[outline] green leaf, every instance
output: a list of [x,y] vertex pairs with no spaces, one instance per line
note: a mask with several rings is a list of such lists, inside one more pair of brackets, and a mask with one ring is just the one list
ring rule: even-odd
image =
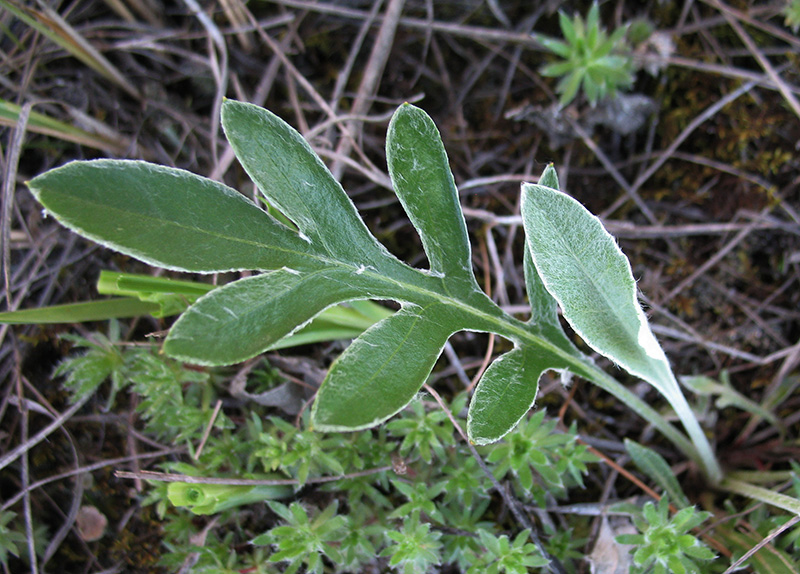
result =
[[[637,298],[636,285],[629,263],[614,239],[605,229],[599,220],[574,199],[556,189],[538,184],[523,184],[521,210],[527,245],[537,271],[547,289],[560,305],[565,319],[590,347],[618,364],[632,374],[649,382],[668,399],[691,436],[699,453],[699,459],[711,481],[716,484],[723,476],[709,443],[679,387],[661,347],[653,334]],[[547,172],[554,169],[548,165],[541,179],[552,177]]]
[[536,39],[547,49],[563,58],[569,58],[573,49],[569,44],[558,40],[536,35]]
[[28,185],[35,196],[63,225],[96,242],[156,266],[183,271],[206,273],[248,269],[276,269],[284,266],[308,268],[315,263],[305,253],[305,242],[239,193],[217,182],[180,170],[138,161],[114,160],[97,160],[86,162],[73,162],[34,178]]
[[626,450],[637,467],[664,490],[679,508],[685,508],[690,504],[677,479],[665,459],[655,451],[645,447],[630,439],[625,439]]
[[262,352],[331,305],[361,296],[364,291],[351,283],[352,274],[340,268],[328,268],[316,271],[302,272],[286,269],[240,280],[218,288],[201,298],[180,317],[173,326],[164,344],[164,351],[171,356],[185,361],[207,365],[222,365],[243,361]]
[[392,315],[393,312],[371,301],[351,301],[346,304],[327,308],[318,315],[308,324],[291,335],[283,338],[269,348],[273,350],[306,344],[345,339],[354,339],[378,321]]
[[[559,22],[562,33],[569,44],[575,45],[579,42],[578,33],[576,30],[572,20],[568,17],[564,11],[559,11]],[[580,24],[582,29],[582,21],[580,17],[576,15],[576,22]]]
[[565,334],[560,323],[558,313],[558,304],[545,287],[535,268],[527,246],[525,245],[523,266],[528,297],[531,308],[531,316],[529,323],[541,332],[544,338],[556,345],[561,349],[577,358],[582,359],[582,355]]
[[359,216],[352,202],[324,164],[299,133],[271,112],[254,105],[226,99],[222,109],[222,123],[227,137],[241,164],[267,199],[297,225],[302,237],[318,252],[323,252],[338,259],[366,266],[380,264],[391,257],[385,249],[371,234]]
[[[551,302],[540,300],[534,304],[547,306],[549,316],[539,323],[524,323],[505,313],[480,290],[469,271],[469,251],[455,189],[438,133],[423,112],[406,106],[393,123],[390,146],[398,191],[423,238],[434,272],[415,270],[392,256],[369,232],[347,195],[303,138],[274,114],[250,104],[228,101],[223,106],[223,126],[240,161],[270,203],[298,228],[282,223],[234,191],[218,183],[182,171],[139,162],[107,160],[77,162],[43,174],[29,183],[34,194],[61,222],[85,236],[158,266],[202,272],[248,269],[273,271],[226,285],[199,298],[175,324],[164,345],[165,352],[183,360],[209,365],[231,364],[267,350],[333,304],[354,300],[391,299],[401,304],[403,310],[366,330],[334,365],[320,390],[311,417],[316,428],[353,430],[380,423],[407,404],[425,381],[450,334],[462,330],[497,333],[542,362],[534,369],[566,366],[625,400],[637,412],[645,416],[694,459],[693,447],[663,417],[579,354],[556,329]],[[546,289],[566,308],[551,284],[529,237],[530,255]],[[421,174],[400,182],[399,169],[422,165],[431,185],[425,185]],[[565,200],[540,185],[546,196],[539,210],[557,207]],[[496,409],[491,393],[480,393],[473,408]],[[511,409],[528,409],[531,399],[530,392]],[[647,329],[646,349],[658,344]],[[692,437],[698,438],[696,420]],[[526,357],[525,368],[535,363]]]
[[98,293],[109,295],[120,295],[137,298],[141,301],[155,304],[159,307],[149,313],[153,316],[159,318],[180,314],[199,297],[216,287],[210,284],[146,275],[101,271],[97,284]]
[[[564,333],[558,317],[558,305],[556,301],[546,288],[536,269],[526,242],[523,255],[523,267],[527,294],[531,310],[531,317],[529,323],[536,326],[548,340],[556,344],[564,350],[578,357],[582,356],[580,352],[575,348]],[[556,189],[560,187],[555,169],[546,169],[540,179],[538,184]]]
[[312,410],[313,427],[320,431],[355,430],[371,427],[389,418],[403,408],[418,392],[433,367],[450,335],[460,329],[460,324],[449,317],[448,309],[439,302],[423,307],[408,305],[392,316],[375,325],[358,338],[333,364],[318,394]]
[[538,382],[541,376],[546,370],[558,368],[566,369],[568,365],[557,357],[528,348],[516,348],[494,361],[483,375],[475,391],[468,414],[468,435],[471,441],[480,445],[487,444],[499,440],[514,428],[533,405],[538,391]]
[[409,104],[403,104],[395,113],[389,125],[386,144],[386,154],[389,171],[395,191],[410,219],[419,233],[433,273],[474,283],[471,261],[471,249],[455,183],[439,132],[430,117],[423,111]]
[[565,317],[572,327],[593,349],[614,361],[633,374],[651,382],[661,389],[674,389],[676,384],[662,349],[653,335],[636,295],[636,285],[627,259],[599,220],[575,200],[553,188],[532,184],[523,184],[522,213],[528,248],[537,271],[547,289],[559,303]]
[[105,300],[86,302],[4,312],[0,312],[0,323],[9,324],[40,324],[73,323],[108,320],[114,318],[122,318],[139,316],[158,312],[161,308],[158,304],[127,298],[115,298]]
[[599,8],[597,2],[594,2],[588,13],[586,21],[586,27],[587,43],[591,49],[595,47],[598,38],[601,34],[601,31],[599,21]]
[[150,294],[171,294],[184,296],[188,300],[192,301],[214,289],[214,285],[209,284],[141,274],[123,273],[102,270],[98,279],[97,288],[99,293],[110,295],[121,295],[131,297],[140,297],[143,293]]

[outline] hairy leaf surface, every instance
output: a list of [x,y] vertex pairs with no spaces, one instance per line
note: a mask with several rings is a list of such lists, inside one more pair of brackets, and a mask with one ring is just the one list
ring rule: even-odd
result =
[[358,337],[333,364],[318,394],[312,413],[315,429],[328,431],[361,429],[376,425],[392,416],[412,400],[429,375],[447,340],[454,332],[462,329],[459,321],[449,315],[453,312],[440,303],[433,303],[424,307],[413,305],[406,306],[394,315],[381,321]]
[[413,224],[419,233],[433,273],[452,279],[461,279],[470,283],[474,281],[471,263],[471,249],[454,179],[449,167],[448,160],[439,132],[430,117],[418,108],[405,103],[395,113],[389,126],[386,149],[387,162],[394,189]]
[[206,273],[253,269],[274,269],[282,267],[309,268],[315,265],[301,239],[239,193],[215,181],[181,170],[138,161],[120,160],[97,160],[85,162],[73,162],[40,175],[29,182],[30,189],[46,209],[68,228],[96,242],[156,266],[183,271]]
[[521,209],[527,246],[536,269],[546,288],[561,306],[564,316],[573,328],[592,348],[619,364],[633,374],[649,381],[663,390],[678,387],[664,354],[652,332],[637,298],[636,289],[629,262],[600,221],[574,199],[556,189],[542,185],[523,184]]
[[[712,483],[718,483],[723,476],[710,444],[678,384],[661,347],[653,334],[637,298],[636,286],[628,260],[599,220],[574,199],[556,189],[543,185],[523,184],[521,210],[528,248],[537,272],[546,288],[561,306],[564,317],[588,345],[630,372],[652,384],[670,403],[683,423],[697,450],[692,454],[704,468],[706,475]],[[540,179],[552,182],[554,175],[547,175],[550,165]]]
[[301,135],[272,113],[256,106],[228,100],[223,105],[222,121],[227,136],[245,170],[285,220],[281,222],[226,186],[182,171],[139,162],[109,160],[74,163],[36,178],[30,186],[42,203],[66,225],[92,239],[153,264],[174,269],[208,272],[242,269],[268,270],[263,274],[235,281],[203,295],[176,320],[164,344],[165,353],[185,361],[207,365],[226,365],[245,360],[281,343],[321,312],[338,303],[368,299],[394,299],[403,308],[361,334],[331,368],[313,407],[313,425],[319,429],[356,429],[378,424],[404,407],[424,384],[450,335],[461,330],[497,332],[520,347],[491,366],[480,383],[471,407],[471,438],[482,443],[501,438],[532,405],[541,373],[548,368],[562,368],[580,357],[560,331],[553,299],[529,279],[535,316],[527,325],[503,313],[479,288],[471,269],[471,251],[454,181],[440,136],[432,120],[421,110],[409,105],[401,106],[392,120],[387,138],[388,165],[398,196],[420,235],[431,265],[430,272],[413,269],[393,256],[371,235],[348,196]]
[[551,369],[568,368],[567,363],[552,354],[536,350],[529,347],[518,347],[495,360],[484,373],[474,394],[468,416],[468,433],[471,440],[480,445],[497,441],[513,429],[533,405],[538,391],[539,379],[544,372]]
[[164,344],[164,351],[171,356],[185,361],[208,365],[229,364],[243,361],[262,352],[331,305],[362,296],[363,290],[350,284],[350,273],[343,269],[328,268],[310,272],[301,272],[285,269],[236,281],[214,290],[202,297],[183,314],[173,326]]

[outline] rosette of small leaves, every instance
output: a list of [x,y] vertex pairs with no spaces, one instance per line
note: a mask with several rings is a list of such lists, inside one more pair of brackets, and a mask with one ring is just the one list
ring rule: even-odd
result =
[[267,471],[280,470],[297,479],[300,485],[304,485],[310,475],[321,475],[327,473],[344,474],[344,470],[338,459],[330,454],[344,439],[339,435],[326,435],[296,428],[289,423],[277,417],[272,417],[271,421],[274,426],[269,432],[261,433],[257,441],[263,445],[254,455],[259,458]]
[[563,528],[556,530],[554,526],[549,524],[543,524],[547,537],[544,544],[546,550],[552,557],[560,562],[567,572],[572,573],[576,572],[575,562],[583,560],[587,555],[583,550],[590,538],[576,536],[576,530],[569,528]]
[[561,77],[555,90],[560,94],[560,105],[565,106],[573,100],[581,88],[592,107],[601,99],[614,96],[618,90],[626,89],[633,84],[633,61],[630,47],[625,38],[627,27],[620,27],[609,36],[605,29],[600,25],[598,4],[594,2],[585,21],[577,13],[572,20],[563,12],[559,12],[559,21],[564,41],[541,36],[536,37],[547,49],[563,59],[545,66],[541,70],[542,75],[550,77]]
[[554,420],[544,422],[545,410],[540,410],[526,421],[522,421],[513,432],[506,436],[504,442],[493,447],[487,458],[490,463],[497,463],[493,473],[500,480],[509,472],[518,478],[521,487],[526,491],[532,491],[534,484],[534,471],[540,475],[548,486],[560,489],[563,487],[563,477],[556,468],[556,449],[575,439],[571,435],[553,432],[558,421]]
[[392,542],[379,555],[390,557],[388,565],[406,574],[426,574],[432,566],[441,564],[441,533],[437,531],[431,531],[431,525],[427,523],[420,523],[419,513],[413,513],[404,520],[402,528],[397,531],[387,531],[386,536]]
[[459,571],[464,572],[477,561],[479,556],[483,551],[477,532],[494,528],[494,522],[482,520],[491,502],[489,498],[478,501],[474,506],[456,502],[444,506],[440,509],[445,520],[446,528],[442,537],[443,546],[442,553],[444,563],[458,565]]
[[456,503],[459,507],[465,506],[468,508],[472,506],[475,499],[480,500],[486,498],[491,490],[489,479],[474,458],[461,451],[456,451],[452,456],[452,460],[442,468],[441,472],[447,484],[447,488],[444,494],[444,504]]
[[555,468],[559,475],[569,480],[582,488],[584,488],[583,475],[588,473],[587,463],[598,462],[600,459],[590,451],[588,445],[579,442],[577,435],[577,427],[574,421],[569,429],[568,436],[572,439],[555,448],[554,453],[557,458],[557,462]]
[[[382,545],[386,528],[385,524],[375,520],[374,514],[363,513],[365,518],[361,521],[354,519],[352,511],[348,516],[347,532],[339,544],[339,549],[342,561],[338,564],[338,571],[357,572],[369,571],[365,566],[377,560],[377,549]],[[370,508],[362,505],[364,509]]]
[[420,456],[426,463],[431,464],[433,453],[440,461],[446,457],[445,448],[451,446],[455,443],[453,428],[446,413],[442,409],[427,410],[421,400],[413,401],[409,406],[414,416],[406,416],[393,420],[387,424],[387,429],[393,436],[404,437],[399,449],[399,454],[404,457],[411,454]]
[[[321,485],[321,490],[346,493],[349,511],[352,519],[374,517],[374,513],[382,509],[392,509],[394,506],[384,493],[391,490],[387,471],[382,471],[371,474],[343,477],[338,481]],[[395,443],[388,441],[386,435],[386,429],[382,427],[373,431],[365,431],[353,434],[348,437],[340,436],[341,442],[334,451],[328,453],[333,457],[350,473],[387,466],[390,454],[396,447]]]
[[323,556],[327,557],[335,564],[341,563],[342,557],[337,547],[346,534],[347,517],[337,514],[338,503],[334,502],[311,520],[306,511],[300,504],[295,502],[288,506],[275,502],[268,502],[270,508],[282,519],[284,523],[255,538],[252,543],[256,545],[273,545],[278,550],[269,557],[269,562],[289,562],[284,574],[295,574],[303,565],[307,573],[322,574],[324,567]]
[[433,500],[443,492],[447,487],[447,483],[443,481],[429,485],[422,481],[412,484],[398,480],[392,480],[393,486],[405,496],[408,501],[394,510],[389,516],[389,518],[395,518],[405,516],[423,514],[441,523],[445,520]]
[[690,532],[710,517],[711,513],[697,510],[694,506],[683,508],[670,519],[668,496],[663,496],[657,506],[650,502],[646,503],[641,512],[633,514],[633,521],[640,533],[619,535],[616,539],[618,543],[637,545],[633,558],[637,573],[653,572],[655,574],[684,574],[702,571],[697,561],[713,560],[717,555]]
[[531,568],[540,568],[549,564],[549,560],[544,558],[536,546],[529,541],[530,531],[526,529],[519,533],[512,542],[507,535],[496,536],[487,530],[480,530],[478,533],[484,552],[480,560],[474,564],[467,572],[467,574],[498,574],[502,573],[511,574],[527,574]]

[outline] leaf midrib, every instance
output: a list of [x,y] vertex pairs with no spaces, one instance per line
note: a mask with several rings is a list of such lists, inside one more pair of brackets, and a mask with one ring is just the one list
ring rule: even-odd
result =
[[[301,258],[313,259],[324,263],[325,258],[314,253],[295,250],[283,247],[266,244],[262,242],[224,234],[200,227],[183,224],[177,221],[109,205],[100,201],[94,201],[78,196],[70,195],[69,199],[90,209],[101,208],[105,211],[131,216],[153,223],[165,224],[211,237],[250,247],[262,248],[297,256]],[[39,188],[38,200],[59,220],[63,221],[67,219],[50,209],[42,198],[42,188]],[[70,221],[69,226],[85,232],[84,226]],[[108,240],[92,232],[91,236],[104,243],[108,243]],[[294,233],[288,226],[285,232]],[[271,217],[268,213],[263,212],[267,217]],[[276,222],[277,226],[283,224]],[[256,205],[252,206],[258,209]]]

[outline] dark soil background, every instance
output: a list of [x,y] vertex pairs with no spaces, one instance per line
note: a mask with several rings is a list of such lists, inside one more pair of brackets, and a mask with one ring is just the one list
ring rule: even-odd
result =
[[[782,1],[602,1],[599,12],[608,29],[645,16],[657,32],[638,54],[655,72],[639,71],[631,93],[649,98],[635,130],[627,117],[620,126],[596,125],[589,120],[596,112],[580,97],[552,120],[555,81],[537,72],[551,58],[530,32],[559,36],[558,11],[587,13],[589,2],[492,0],[274,1],[212,0],[208,1],[96,0],[65,2],[6,0],[0,3],[0,163],[3,167],[2,243],[2,311],[97,299],[94,284],[101,269],[149,272],[143,265],[78,238],[42,214],[23,182],[72,159],[115,157],[146,159],[215,178],[247,193],[253,189],[217,126],[222,96],[263,104],[305,134],[349,192],[368,225],[395,255],[419,267],[427,265],[418,238],[388,186],[383,149],[389,116],[406,100],[426,109],[442,132],[472,235],[475,272],[499,303],[524,316],[525,300],[521,267],[522,232],[518,225],[520,181],[535,180],[549,162],[554,162],[565,190],[602,218],[629,256],[655,330],[678,374],[729,375],[733,387],[757,403],[780,390],[788,393],[776,410],[787,432],[750,421],[751,415],[735,409],[707,410],[722,465],[743,469],[783,469],[798,456],[800,357],[800,100],[799,39],[784,23]],[[69,408],[67,396],[51,372],[71,348],[58,335],[107,329],[104,325],[0,326],[0,455],[9,463],[0,473],[3,507],[24,515],[19,493],[29,490],[32,513],[50,531],[49,571],[59,571],[58,561],[85,562],[87,572],[107,568],[124,553],[151,564],[161,550],[153,510],[134,505],[141,484],[113,478],[114,470],[148,468],[160,459],[151,454],[167,447],[136,436],[135,399],[119,399],[112,412],[102,413],[102,399],[88,404],[27,453],[27,464],[12,452]],[[547,385],[539,402],[578,420],[582,432],[614,442],[640,433],[643,421],[594,387],[579,381],[568,389]],[[102,542],[84,542],[77,534],[74,474],[82,477],[87,497],[110,497],[122,509]],[[452,341],[460,362],[474,375],[487,352],[487,337],[459,334]],[[169,323],[146,318],[124,324],[132,339],[167,328]],[[326,351],[301,349],[325,365]],[[47,125],[37,113],[66,125]],[[342,139],[342,124],[357,137]],[[641,394],[658,401],[656,394],[642,387]]]

